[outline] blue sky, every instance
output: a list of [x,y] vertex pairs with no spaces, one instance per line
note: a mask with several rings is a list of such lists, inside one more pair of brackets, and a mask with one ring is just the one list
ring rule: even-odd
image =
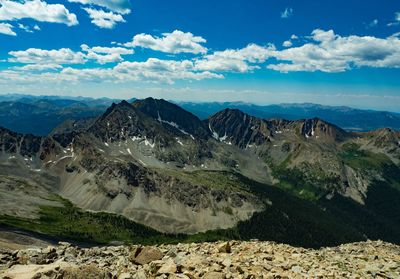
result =
[[400,111],[400,2],[387,0],[375,1],[313,1],[221,0],[217,1],[157,0],[22,0],[18,1],[0,0],[0,94],[14,93],[127,98],[152,96],[175,100],[198,101],[241,101],[262,104],[289,102],[311,102],[332,105],[347,105],[356,107]]

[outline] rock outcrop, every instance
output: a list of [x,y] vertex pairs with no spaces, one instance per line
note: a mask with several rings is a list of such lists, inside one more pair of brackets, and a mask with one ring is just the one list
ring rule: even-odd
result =
[[120,279],[171,278],[180,278],[184,279],[199,278],[217,279],[230,278],[400,278],[400,247],[395,245],[378,241],[370,241],[343,245],[336,247],[316,250],[292,247],[288,245],[257,241],[247,242],[233,241],[229,243],[214,243],[163,245],[149,247],[131,246],[116,246],[85,248],[76,247],[66,243],[62,243],[58,246],[39,249],[31,249],[16,251],[0,250],[0,278],[116,278]]

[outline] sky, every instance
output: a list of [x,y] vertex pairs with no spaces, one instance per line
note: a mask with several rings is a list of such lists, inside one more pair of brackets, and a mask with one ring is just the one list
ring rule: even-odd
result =
[[205,0],[199,1],[177,0],[0,0],[0,94],[17,93],[25,94],[125,98],[143,98],[148,96],[183,101],[237,101],[261,104],[312,102],[327,105],[345,105],[354,107],[400,112],[400,1],[390,0],[327,0],[323,1],[311,0]]

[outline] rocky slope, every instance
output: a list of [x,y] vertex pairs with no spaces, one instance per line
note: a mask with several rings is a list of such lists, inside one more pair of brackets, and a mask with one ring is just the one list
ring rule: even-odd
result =
[[[255,237],[264,240],[272,239],[310,246],[328,245],[369,238],[400,242],[400,171],[399,164],[400,156],[399,133],[386,129],[365,133],[349,133],[336,126],[317,118],[292,121],[281,119],[259,119],[237,110],[227,109],[204,121],[175,105],[162,100],[149,98],[131,103],[124,101],[110,106],[103,115],[87,121],[66,123],[47,137],[20,134],[0,128],[0,201],[20,199],[24,194],[32,196],[32,200],[22,199],[17,209],[13,202],[1,202],[0,209],[7,214],[0,215],[0,224],[30,228],[37,219],[44,223],[34,229],[59,234],[64,233],[52,230],[46,222],[61,210],[72,215],[61,222],[75,238],[89,237],[68,221],[85,212],[106,212],[121,215],[128,219],[120,222],[124,231],[131,220],[164,233],[194,234],[211,230],[207,236],[251,239]],[[90,216],[90,225],[94,217],[102,225],[111,224],[115,217]],[[84,211],[73,215],[61,197],[71,202]],[[94,232],[90,237],[110,240],[110,234],[103,238]]]
[[173,278],[189,279],[194,278],[214,279],[233,278],[386,278],[400,278],[400,247],[379,241],[374,242],[370,241],[343,245],[335,247],[316,250],[292,247],[287,245],[259,241],[245,242],[233,241],[229,243],[215,243],[164,245],[156,246],[125,246],[81,248],[65,243],[55,246],[12,251],[4,249],[0,250],[0,276],[7,279],[50,278],[116,278],[120,279]]

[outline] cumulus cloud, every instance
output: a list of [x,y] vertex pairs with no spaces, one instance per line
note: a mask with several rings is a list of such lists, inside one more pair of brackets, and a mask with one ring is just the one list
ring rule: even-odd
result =
[[[77,52],[67,48],[56,50],[45,50],[32,48],[22,51],[15,51],[9,52],[9,62],[28,64],[0,71],[0,79],[21,82],[51,81],[56,82],[64,81],[71,82],[118,82],[141,81],[150,82],[173,83],[177,80],[200,80],[212,78],[224,78],[223,74],[229,72],[246,73],[265,67],[269,69],[282,72],[301,71],[313,72],[318,71],[330,73],[341,72],[361,67],[400,68],[400,37],[398,33],[386,38],[379,38],[371,36],[340,36],[332,30],[315,29],[310,36],[304,37],[293,46],[291,41],[299,38],[295,34],[291,36],[284,48],[278,48],[270,44],[264,45],[250,44],[240,49],[229,49],[208,53],[206,48],[202,44],[205,40],[190,33],[184,33],[180,31],[164,34],[162,38],[150,37],[151,43],[145,44],[143,40],[135,39],[129,44],[110,47],[81,45],[81,49]],[[165,60],[154,58],[150,58],[145,61],[127,61],[125,56],[134,54],[133,46],[140,46],[171,53],[189,52],[199,54],[190,59],[180,60]],[[117,63],[109,67],[103,66],[82,68],[72,66],[76,64],[83,64],[88,61],[94,61],[99,64]],[[188,39],[184,42],[175,40],[183,34]],[[169,36],[175,37],[172,41],[165,42]],[[20,75],[23,70],[25,75]]]
[[281,14],[281,18],[288,18],[292,16],[293,14],[293,9],[288,7],[288,8],[285,9]]
[[250,44],[244,48],[240,49],[229,49],[222,51],[217,51],[212,54],[204,56],[203,58],[196,61],[196,68],[200,70],[228,72],[239,72],[243,73],[259,68],[253,64],[257,63],[261,63],[265,62],[268,58],[271,51],[276,49],[272,45],[266,46],[261,46],[254,44]]
[[107,12],[103,10],[99,9],[87,8],[82,8],[90,15],[88,16],[92,19],[91,22],[97,26],[101,28],[109,29],[113,29],[117,23],[124,22],[126,22],[125,21],[121,14],[119,14],[112,12]]
[[106,8],[111,11],[121,14],[127,14],[131,12],[130,7],[131,9],[131,5],[129,0],[67,0],[70,2],[83,4],[85,5],[98,6]]
[[176,54],[179,53],[194,53],[192,54],[206,53],[208,49],[200,44],[207,43],[205,39],[199,36],[195,36],[189,32],[186,33],[178,30],[176,30],[171,33],[162,33],[163,37],[155,37],[151,35],[142,33],[134,36],[131,42],[124,44],[127,47],[141,47],[163,52]]
[[[122,62],[123,60],[122,55],[134,54],[134,50],[121,47],[103,47],[97,46],[92,48],[82,43],[81,47],[82,51],[76,52],[68,48],[64,48],[56,50],[47,50],[32,48],[21,51],[12,51],[8,53],[13,57],[8,59],[9,62],[29,64],[40,64],[44,66],[36,66],[36,70],[40,68],[45,69],[45,65],[57,65],[80,64],[84,64],[89,60],[93,60],[100,64],[104,64],[114,62]],[[34,69],[34,66],[30,67],[26,67],[23,69]]]
[[39,0],[24,0],[19,2],[15,1],[5,0],[0,0],[0,20],[6,21],[10,21],[28,18],[43,22],[60,23],[65,24],[69,26],[77,25],[78,21],[76,15],[72,13],[61,4],[49,4],[43,1]]
[[178,61],[172,60],[162,60],[154,58],[151,58],[144,62],[122,62],[113,69],[125,78],[134,78],[140,80],[160,81],[163,82],[172,83],[176,80],[180,79],[199,80],[210,78],[221,78],[224,76],[206,71],[197,71],[194,66],[193,62],[189,60]]
[[12,70],[25,71],[39,71],[54,70],[58,70],[64,68],[60,65],[56,64],[27,64],[29,65],[19,66],[13,67]]
[[287,40],[283,42],[282,46],[285,47],[291,47],[293,44],[291,40]]
[[16,34],[13,30],[13,26],[11,24],[7,23],[0,23],[0,34],[10,35],[12,36],[16,36]]
[[197,71],[194,66],[193,62],[188,60],[179,61],[171,60],[163,60],[151,58],[143,62],[122,62],[111,68],[86,68],[80,69],[69,67],[64,68],[58,72],[47,72],[41,73],[27,72],[22,75],[16,70],[9,70],[1,71],[0,80],[7,81],[12,81],[20,83],[45,82],[54,82],[58,83],[63,82],[122,82],[139,81],[161,83],[173,83],[177,80],[201,80],[209,78],[223,78],[222,75],[205,71]]
[[378,38],[370,36],[359,36],[353,35],[346,37],[339,36],[332,30],[326,31],[317,29],[312,32],[311,41],[301,46],[271,52],[270,56],[275,58],[279,61],[286,61],[281,63],[267,65],[269,69],[285,72],[296,71],[307,71],[338,72],[342,72],[353,68],[366,66],[371,67],[379,67],[400,68],[400,41],[398,37],[394,36],[386,38]]
[[46,50],[34,48],[30,48],[22,51],[12,51],[8,53],[13,57],[8,59],[9,62],[14,62],[28,64],[81,64],[86,62],[85,55],[81,52],[75,52],[68,48],[64,48],[57,50]]
[[134,53],[135,52],[131,49],[124,48],[120,47],[102,47],[98,46],[90,48],[90,47],[84,44],[81,47],[82,51],[87,52],[86,57],[88,59],[95,60],[100,64],[104,64],[114,62],[119,62],[123,61],[122,55],[129,55]]
[[400,12],[396,12],[394,18],[395,21],[394,22],[390,22],[386,25],[391,26],[396,26],[400,24]]

